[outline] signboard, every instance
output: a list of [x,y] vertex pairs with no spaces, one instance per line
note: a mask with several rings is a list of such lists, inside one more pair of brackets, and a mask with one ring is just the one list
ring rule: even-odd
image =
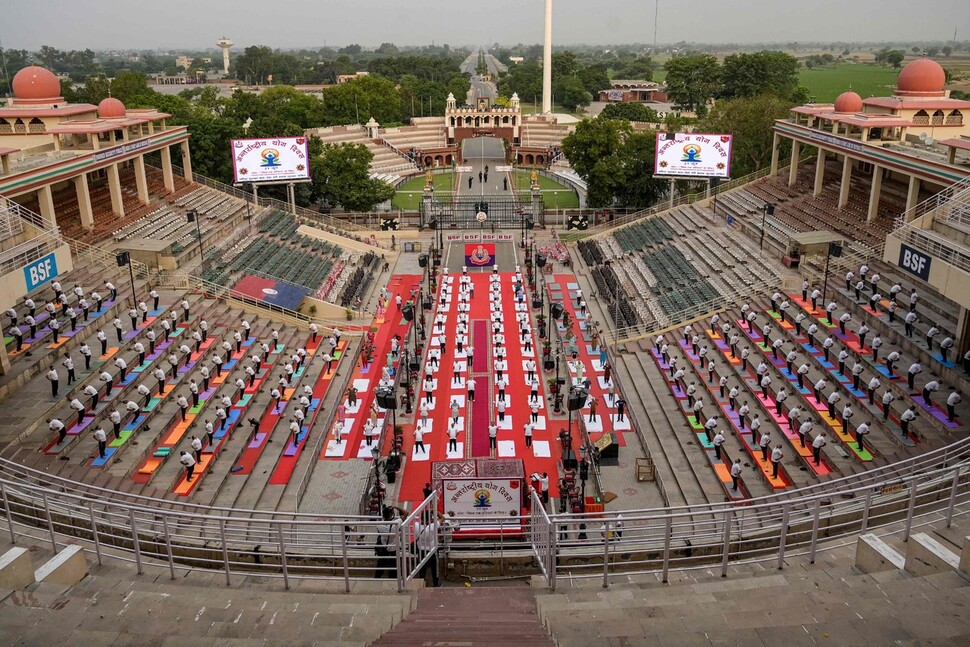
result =
[[141,150],[158,143],[158,142],[151,139],[144,139],[101,151],[95,153],[94,158],[96,162],[100,162],[118,157]]
[[510,172],[514,170],[514,167],[510,165],[498,165],[494,167],[496,172]]
[[29,292],[35,289],[44,283],[56,277],[58,273],[56,260],[54,252],[47,255],[31,263],[23,268],[27,290]]
[[494,243],[472,243],[465,245],[465,265],[474,267],[493,266],[496,260],[496,251]]
[[932,258],[929,255],[901,243],[898,264],[901,268],[925,281],[929,281],[930,270]]
[[469,173],[473,172],[473,167],[471,166],[458,166],[454,168],[456,169],[455,170],[460,173]]
[[505,242],[514,241],[514,235],[502,233],[455,233],[451,234],[446,234],[444,238],[446,242]]
[[711,177],[726,178],[730,177],[730,168],[732,139],[731,135],[687,133],[676,133],[673,139],[667,139],[668,133],[658,132],[656,144],[655,175],[660,176],[689,177]]
[[443,512],[446,516],[453,512],[457,516],[467,518],[479,518],[485,520],[514,517],[521,512],[522,483],[520,479],[443,478],[442,482],[443,504]]
[[623,101],[624,92],[621,90],[610,90],[608,93],[608,101]]
[[278,182],[305,181],[310,178],[308,147],[308,138],[304,137],[287,138],[247,139],[231,140],[235,182]]

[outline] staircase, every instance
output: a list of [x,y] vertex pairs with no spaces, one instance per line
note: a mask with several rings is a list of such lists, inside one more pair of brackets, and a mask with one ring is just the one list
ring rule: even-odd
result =
[[373,647],[418,647],[422,646],[447,647],[551,647],[555,644],[537,617],[535,597],[531,589],[524,587],[496,587],[492,588],[454,588],[422,589],[417,592],[417,608],[401,623],[373,643]]

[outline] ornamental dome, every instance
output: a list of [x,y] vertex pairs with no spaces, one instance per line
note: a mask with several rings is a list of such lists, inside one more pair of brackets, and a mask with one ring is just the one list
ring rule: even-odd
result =
[[39,102],[48,101],[53,102],[62,100],[61,95],[60,83],[57,77],[47,69],[32,65],[22,69],[13,77],[12,86],[15,99],[21,102]]
[[911,62],[902,69],[897,78],[897,94],[941,95],[946,81],[945,70],[936,62],[925,57]]
[[863,111],[863,101],[860,94],[850,90],[839,95],[835,101],[834,106],[835,112],[842,113],[857,113]]
[[111,119],[122,118],[126,116],[126,108],[122,102],[115,98],[109,97],[104,99],[99,103],[97,108],[98,114],[101,119]]

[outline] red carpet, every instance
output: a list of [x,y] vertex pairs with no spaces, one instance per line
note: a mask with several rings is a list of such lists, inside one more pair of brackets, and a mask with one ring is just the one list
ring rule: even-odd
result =
[[472,404],[471,435],[472,456],[476,458],[486,458],[490,456],[488,428],[490,424],[490,414],[492,406],[489,395],[492,391],[492,387],[488,359],[491,355],[489,324],[487,320],[477,320],[472,320],[470,329],[471,333],[470,341],[476,350],[473,360],[474,367],[469,367],[470,374],[476,379],[476,399]]
[[[365,368],[362,363],[363,358],[356,364],[350,383],[360,380],[368,382],[367,388],[359,391],[357,399],[361,402],[359,413],[355,415],[348,414],[348,419],[353,418],[354,424],[344,431],[342,441],[348,445],[344,457],[330,458],[326,456],[327,442],[324,442],[319,456],[320,460],[344,460],[357,458],[357,449],[364,440],[363,428],[374,400],[374,389],[380,381],[383,369],[387,364],[387,356],[390,351],[391,339],[398,334],[402,340],[402,349],[411,325],[405,321],[401,313],[395,305],[395,296],[400,295],[404,303],[412,298],[412,291],[416,291],[420,283],[421,275],[396,274],[390,277],[387,286],[388,294],[388,305],[383,319],[375,319],[371,330],[374,335],[375,352],[372,363]],[[389,443],[392,436],[392,432],[389,427],[385,437]],[[332,435],[332,429],[327,429],[320,432]],[[346,396],[342,401],[346,404]]]
[[[499,429],[498,441],[515,442],[514,455],[502,457],[523,459],[527,475],[533,472],[546,472],[550,475],[551,496],[557,496],[558,464],[561,454],[561,447],[556,439],[560,428],[565,428],[565,422],[553,424],[547,419],[545,429],[536,429],[533,436],[535,441],[545,441],[549,444],[550,457],[536,457],[531,449],[525,446],[523,428],[530,417],[529,392],[522,367],[523,357],[517,323],[511,273],[502,273],[502,320],[505,330],[508,370],[506,375],[509,381],[506,393],[510,401],[505,415],[512,420],[512,429]],[[438,387],[434,395],[437,405],[429,413],[433,431],[424,435],[424,444],[427,449],[427,460],[412,461],[414,423],[404,423],[406,460],[399,495],[400,501],[421,501],[423,485],[431,481],[431,466],[433,462],[447,460],[449,405],[452,397],[467,394],[464,387],[452,382],[458,314],[456,305],[459,276],[453,275],[453,306],[447,310],[444,335],[448,341],[437,373]],[[466,432],[458,441],[466,443],[461,461],[469,457],[499,457],[498,452],[489,453],[486,417],[493,416],[498,393],[490,377],[486,379],[476,376],[476,400],[469,415],[465,414]],[[471,277],[475,287],[475,296],[470,299],[470,331],[474,336],[474,371],[494,375],[494,367],[491,344],[485,346],[479,341],[478,320],[486,322],[486,338],[491,342],[489,287],[489,273],[472,273]],[[548,408],[544,400],[544,378],[539,374],[541,407],[538,415],[547,417]],[[539,362],[537,338],[533,329],[534,359]],[[436,308],[440,301],[440,292],[435,299]],[[478,441],[481,428],[483,441]],[[535,313],[529,312],[533,322]],[[484,451],[479,443],[484,441]]]

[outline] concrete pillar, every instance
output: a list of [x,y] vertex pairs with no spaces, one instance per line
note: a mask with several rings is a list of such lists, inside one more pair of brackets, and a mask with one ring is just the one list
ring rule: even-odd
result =
[[53,223],[56,223],[56,217],[52,192],[50,185],[44,185],[38,192],[39,210],[41,215],[47,220]]
[[108,179],[112,210],[117,215],[121,217],[125,215],[119,170],[117,164],[112,164],[106,168]]
[[5,344],[0,344],[0,375],[6,375],[10,373],[11,368],[11,364],[7,353]]
[[545,0],[544,39],[543,62],[543,89],[542,110],[543,114],[550,114],[552,110],[552,0]]
[[3,155],[5,156],[0,157],[0,172],[4,175],[10,175],[10,164],[8,155]]
[[914,176],[910,176],[910,179],[907,193],[906,208],[907,212],[911,210],[918,202],[920,190],[920,179]]
[[843,162],[842,176],[841,180],[838,205],[840,209],[845,207],[848,202],[850,188],[851,184],[852,162],[852,158],[845,154]]
[[831,133],[838,135],[839,133],[839,125],[840,125],[838,121],[833,120],[832,123]]
[[144,156],[139,155],[134,158],[134,171],[138,196],[140,201],[144,204],[150,203],[150,197],[148,187]]
[[825,167],[826,151],[820,147],[818,148],[814,182],[814,190],[813,195],[817,197],[822,193],[824,181],[824,173]]
[[81,225],[90,230],[94,227],[94,216],[91,201],[86,173],[83,173],[73,179],[80,211]]
[[192,183],[193,179],[193,175],[189,143],[188,140],[181,142],[182,164],[185,179]]
[[870,193],[868,213],[867,218],[867,222],[873,222],[876,218],[878,214],[878,207],[881,194],[882,174],[882,168],[876,164],[873,170],[871,190]]
[[798,164],[800,153],[800,142],[796,140],[793,140],[788,185],[793,186],[797,179]]
[[778,170],[780,147],[780,137],[778,133],[774,133],[772,146],[771,167],[770,172],[771,176],[775,176]]
[[174,192],[175,188],[174,183],[173,170],[170,150],[169,146],[164,146],[160,151],[164,186],[168,192]]
[[955,361],[959,364],[963,356],[970,347],[970,311],[966,308],[961,307],[959,312],[957,325],[955,331],[956,341],[956,357]]

